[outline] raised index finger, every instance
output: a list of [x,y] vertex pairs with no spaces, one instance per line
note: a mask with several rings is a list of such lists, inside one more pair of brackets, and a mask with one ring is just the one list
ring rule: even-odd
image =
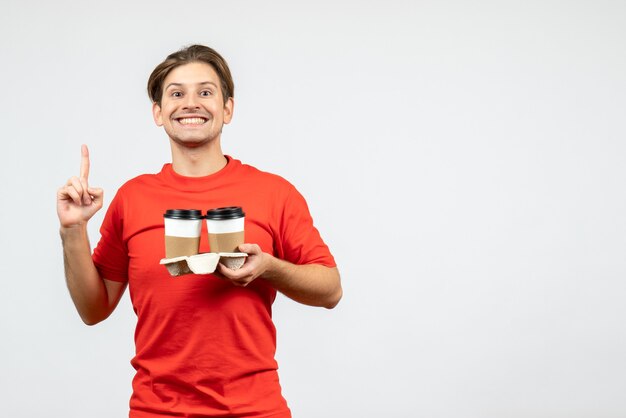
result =
[[83,179],[88,179],[89,173],[90,164],[89,157],[89,152],[87,147],[84,143],[81,147],[81,157],[80,174],[80,178]]

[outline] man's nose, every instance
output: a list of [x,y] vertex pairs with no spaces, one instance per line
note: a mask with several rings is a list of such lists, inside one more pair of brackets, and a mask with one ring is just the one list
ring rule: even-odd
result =
[[191,94],[189,94],[185,96],[185,101],[183,105],[185,109],[195,109],[199,108],[199,103],[198,99],[195,95]]

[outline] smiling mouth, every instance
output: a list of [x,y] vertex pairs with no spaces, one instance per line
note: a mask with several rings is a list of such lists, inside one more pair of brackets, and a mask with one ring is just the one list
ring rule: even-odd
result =
[[208,119],[203,118],[199,117],[188,117],[184,118],[178,118],[177,120],[180,124],[185,125],[200,125],[206,123]]

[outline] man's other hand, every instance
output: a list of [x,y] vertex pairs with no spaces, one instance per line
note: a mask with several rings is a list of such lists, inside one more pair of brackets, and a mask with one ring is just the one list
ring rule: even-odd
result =
[[239,251],[249,254],[244,264],[239,270],[233,270],[228,268],[222,264],[218,264],[218,271],[222,277],[230,281],[236,286],[245,287],[254,280],[264,274],[268,267],[272,256],[262,252],[261,248],[256,244],[241,244],[239,247]]

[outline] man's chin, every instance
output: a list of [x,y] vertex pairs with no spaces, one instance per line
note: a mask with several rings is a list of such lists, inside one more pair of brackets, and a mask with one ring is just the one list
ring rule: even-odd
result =
[[206,138],[192,138],[170,137],[170,140],[176,144],[188,148],[198,148],[213,142],[220,139],[218,135],[214,137]]

